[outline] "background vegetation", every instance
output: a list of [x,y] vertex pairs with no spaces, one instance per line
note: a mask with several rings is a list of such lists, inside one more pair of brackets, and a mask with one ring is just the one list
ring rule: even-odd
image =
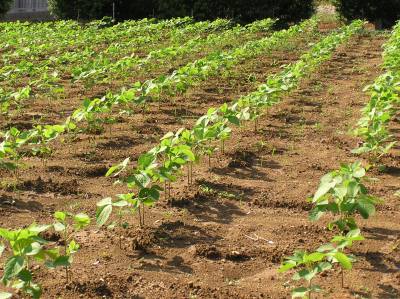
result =
[[183,16],[194,16],[196,20],[214,19],[220,17],[225,17],[233,19],[239,22],[246,23],[257,19],[261,19],[269,17],[279,18],[282,24],[298,21],[310,17],[314,12],[313,0],[283,0],[279,1],[273,0],[146,0],[136,0],[132,1],[126,0],[96,0],[92,1],[78,0],[49,0],[51,9],[54,14],[61,18],[67,18],[96,19],[106,16],[112,16],[112,3],[115,2],[116,14],[116,18],[120,20],[126,19],[150,17],[167,18]]
[[12,0],[0,0],[0,16],[4,14],[9,10],[11,6]]
[[333,2],[337,7],[338,11],[342,16],[348,20],[358,19],[365,19],[371,22],[376,24],[378,28],[389,28],[393,26],[398,19],[400,19],[400,0],[334,0]]

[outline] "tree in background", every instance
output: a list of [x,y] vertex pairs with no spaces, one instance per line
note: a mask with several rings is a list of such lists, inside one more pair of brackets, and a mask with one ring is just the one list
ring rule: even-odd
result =
[[112,6],[113,0],[93,0],[89,1],[85,0],[48,0],[49,8],[52,14],[56,16],[61,19],[81,19],[85,20],[96,19],[100,19],[105,16],[112,16]]
[[389,28],[394,25],[396,21],[400,19],[400,0],[334,0],[334,3],[337,7],[338,11],[344,18],[348,20],[359,19],[365,19],[375,24],[378,29]]
[[192,15],[199,20],[220,18],[228,18],[233,19],[239,22],[246,23],[251,22],[257,19],[270,18],[279,18],[281,24],[286,24],[308,18],[314,13],[314,0],[222,0],[157,0],[157,16],[164,18],[169,18],[179,16],[188,16]]
[[314,11],[313,0],[207,0],[94,0],[90,1],[82,0],[49,0],[49,4],[51,12],[60,18],[85,19],[100,19],[105,16],[112,16],[112,8],[114,2],[116,10],[116,16],[118,20],[133,19],[148,17],[167,18],[187,16],[193,16],[197,20],[215,19],[220,17],[233,19],[239,22],[245,23],[260,19],[271,17],[280,19],[281,24],[287,24],[293,22],[297,22],[303,19],[310,17]]
[[10,10],[12,2],[14,1],[12,0],[0,0],[0,16],[2,16],[8,12]]

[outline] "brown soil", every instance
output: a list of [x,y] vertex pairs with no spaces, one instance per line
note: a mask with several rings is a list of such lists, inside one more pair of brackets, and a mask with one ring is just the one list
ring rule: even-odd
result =
[[[170,201],[161,200],[155,207],[146,211],[146,229],[138,230],[136,217],[125,217],[133,227],[123,231],[91,228],[76,235],[76,240],[82,245],[72,269],[73,282],[64,286],[64,270],[49,270],[39,267],[36,272],[36,279],[43,283],[45,298],[199,298],[290,298],[290,274],[278,275],[276,271],[283,257],[300,248],[311,250],[330,240],[333,234],[325,228],[326,222],[311,223],[307,217],[310,205],[304,200],[316,190],[321,175],[357,158],[349,153],[358,141],[347,133],[361,115],[359,111],[369,98],[361,90],[380,73],[382,36],[373,33],[352,38],[350,43],[337,51],[333,57],[304,82],[298,90],[272,109],[261,119],[257,133],[250,127],[235,129],[232,138],[226,145],[225,153],[212,157],[210,169],[206,158],[194,170],[195,185],[188,187],[185,178],[174,184]],[[55,210],[64,209],[77,212],[84,211],[94,217],[96,201],[126,191],[123,186],[113,186],[113,180],[104,177],[107,168],[129,156],[134,160],[145,150],[150,149],[164,133],[190,124],[210,107],[235,98],[252,90],[267,74],[279,71],[281,65],[295,61],[306,47],[304,42],[294,48],[274,52],[267,56],[244,63],[226,77],[215,78],[195,88],[187,96],[163,102],[159,111],[155,105],[146,113],[123,117],[90,143],[90,135],[81,134],[72,142],[54,144],[54,154],[45,164],[34,158],[26,158],[27,168],[20,173],[19,193],[15,193],[6,185],[0,193],[0,227],[18,227],[34,222],[49,223]],[[345,289],[340,287],[340,273],[336,268],[317,280],[326,292],[316,298],[400,298],[399,201],[393,194],[399,189],[400,163],[398,147],[384,162],[389,167],[385,173],[375,171],[372,175],[380,181],[368,183],[371,193],[382,197],[386,201],[369,221],[359,220],[366,239],[351,250],[358,259],[353,270],[345,273],[346,282]],[[394,133],[399,135],[399,124],[394,123]],[[3,172],[3,181],[12,181]],[[49,239],[57,241],[58,236],[48,235]],[[178,118],[173,113],[178,106]],[[251,73],[256,80],[249,80]]]

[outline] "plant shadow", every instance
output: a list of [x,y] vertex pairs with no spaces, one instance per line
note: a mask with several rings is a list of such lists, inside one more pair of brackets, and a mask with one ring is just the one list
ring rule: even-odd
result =
[[36,201],[28,201],[26,202],[12,197],[10,196],[4,195],[0,197],[0,207],[4,209],[23,211],[36,212],[43,210],[43,205],[40,203]]

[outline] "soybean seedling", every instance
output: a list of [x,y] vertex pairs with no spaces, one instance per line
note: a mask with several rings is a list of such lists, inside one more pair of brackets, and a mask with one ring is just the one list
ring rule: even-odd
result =
[[54,213],[55,223],[53,224],[54,230],[62,235],[62,240],[64,244],[64,256],[62,260],[58,261],[65,269],[66,278],[66,282],[68,285],[70,276],[69,274],[70,270],[73,260],[73,255],[78,252],[80,246],[73,238],[74,233],[87,227],[90,223],[90,218],[85,214],[81,213],[74,215],[67,212],[58,211]]
[[355,162],[354,164],[342,165],[340,169],[329,173],[321,178],[321,182],[319,187],[313,198],[309,199],[315,206],[310,213],[310,219],[315,222],[322,217],[325,213],[329,212],[337,217],[329,223],[328,228],[332,229],[336,227],[344,234],[350,230],[358,229],[355,221],[354,214],[358,212],[365,220],[375,213],[375,207],[381,200],[368,194],[368,191],[362,181],[366,174],[366,169],[362,167],[360,162]]
[[294,255],[286,258],[286,259],[281,266],[278,271],[282,273],[294,268],[300,268],[300,270],[293,275],[292,279],[296,281],[303,280],[307,282],[306,286],[299,287],[292,290],[292,298],[296,298],[311,299],[314,292],[319,292],[322,290],[320,286],[312,284],[312,280],[316,277],[316,275],[322,272],[332,268],[331,262],[324,261],[326,254],[319,252],[308,253],[305,251],[295,251]]
[[[14,288],[34,298],[40,298],[42,291],[41,286],[33,281],[33,277],[32,266],[33,262],[41,262],[49,268],[60,266],[58,262],[61,258],[58,247],[51,248],[50,243],[42,238],[39,234],[51,228],[50,224],[40,226],[33,224],[26,229],[10,230],[0,228],[0,239],[4,239],[5,243],[0,243],[0,258],[8,250],[12,255],[7,259],[3,268],[3,275],[0,281],[4,286]],[[12,294],[0,291],[0,298],[10,298]]]

